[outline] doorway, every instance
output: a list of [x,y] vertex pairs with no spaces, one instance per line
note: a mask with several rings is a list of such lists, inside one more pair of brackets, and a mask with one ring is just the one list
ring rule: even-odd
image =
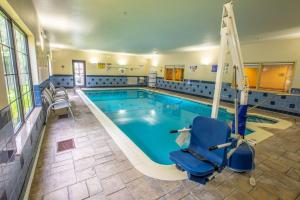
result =
[[85,83],[86,71],[85,61],[78,60],[74,60],[72,61],[73,69],[73,74],[74,86],[77,87],[85,87]]

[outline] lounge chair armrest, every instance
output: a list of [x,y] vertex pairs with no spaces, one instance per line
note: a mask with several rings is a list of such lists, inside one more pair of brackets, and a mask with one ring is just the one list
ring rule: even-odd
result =
[[65,102],[60,101],[59,102],[55,102],[49,105],[49,107],[54,107],[54,106]]
[[66,91],[66,88],[62,87],[59,87],[54,89],[57,90]]
[[55,101],[66,100],[64,101],[69,101],[69,99],[65,96],[55,96],[54,99]]
[[55,91],[53,92],[58,93],[62,93],[67,94],[67,93],[66,89],[55,89]]
[[67,103],[71,103],[66,99],[56,99],[54,103],[52,104],[56,103],[60,103],[64,102]]

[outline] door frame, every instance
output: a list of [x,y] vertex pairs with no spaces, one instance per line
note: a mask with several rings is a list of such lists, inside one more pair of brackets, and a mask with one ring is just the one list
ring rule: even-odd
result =
[[74,64],[75,62],[79,62],[83,63],[84,67],[84,85],[79,87],[86,87],[86,61],[84,60],[72,60],[72,65],[73,79],[73,86],[76,87],[75,80],[75,75]]

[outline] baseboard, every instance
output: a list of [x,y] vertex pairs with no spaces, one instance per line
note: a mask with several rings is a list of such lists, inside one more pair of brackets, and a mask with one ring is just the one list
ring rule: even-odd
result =
[[44,125],[42,130],[41,133],[40,139],[36,153],[32,167],[30,173],[26,187],[25,194],[24,192],[23,200],[29,200],[30,191],[34,177],[35,172],[38,160],[40,153],[41,148],[43,141],[44,136],[46,127],[46,125]]

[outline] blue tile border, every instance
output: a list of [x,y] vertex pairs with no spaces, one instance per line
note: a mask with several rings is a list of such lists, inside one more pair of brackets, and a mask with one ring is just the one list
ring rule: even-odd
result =
[[41,95],[43,90],[47,87],[48,87],[49,83],[49,79],[44,80],[43,82],[39,84],[33,85],[34,98],[35,106],[39,107],[42,106],[42,99]]
[[[89,88],[106,87],[122,87],[143,86],[147,86],[148,77],[146,76],[133,76],[121,75],[123,76],[118,75],[112,76],[114,75],[86,75],[86,83],[85,87]],[[51,82],[56,86],[54,87],[61,87],[70,88],[74,87],[74,84],[73,75],[64,75],[58,74],[60,75],[52,75],[50,78]],[[127,83],[127,81],[129,77],[135,77],[138,79],[138,83],[133,85]]]
[[48,87],[50,80],[49,78],[43,81],[43,82],[39,84],[40,86],[41,91],[42,91],[47,87]]
[[[267,92],[249,91],[249,105],[255,106],[260,103],[259,108],[274,111],[292,115],[300,116],[300,96],[284,95],[277,95],[273,93]],[[214,94],[214,82],[209,81],[205,81],[191,80],[186,79],[182,82],[175,82],[165,81],[162,77],[158,77],[157,80],[156,87],[162,89],[197,96],[212,99]],[[233,103],[234,97],[234,92],[229,83],[223,83],[222,87],[221,100],[225,102]]]
[[[142,86],[147,86],[147,82],[148,78],[147,76],[109,76],[97,75],[99,76],[93,75],[87,75],[86,78],[86,87],[123,87]],[[128,78],[130,77],[136,77],[137,79],[137,84],[131,85],[133,84],[128,84]]]
[[292,94],[300,94],[300,88],[292,88],[291,91]]
[[35,106],[40,107],[38,106],[42,106],[42,101],[41,92],[40,85],[33,85],[34,96]]
[[61,74],[57,75],[53,75],[50,77],[50,81],[54,84],[55,87],[61,87],[70,88],[74,87],[74,84],[73,75],[64,75]]

